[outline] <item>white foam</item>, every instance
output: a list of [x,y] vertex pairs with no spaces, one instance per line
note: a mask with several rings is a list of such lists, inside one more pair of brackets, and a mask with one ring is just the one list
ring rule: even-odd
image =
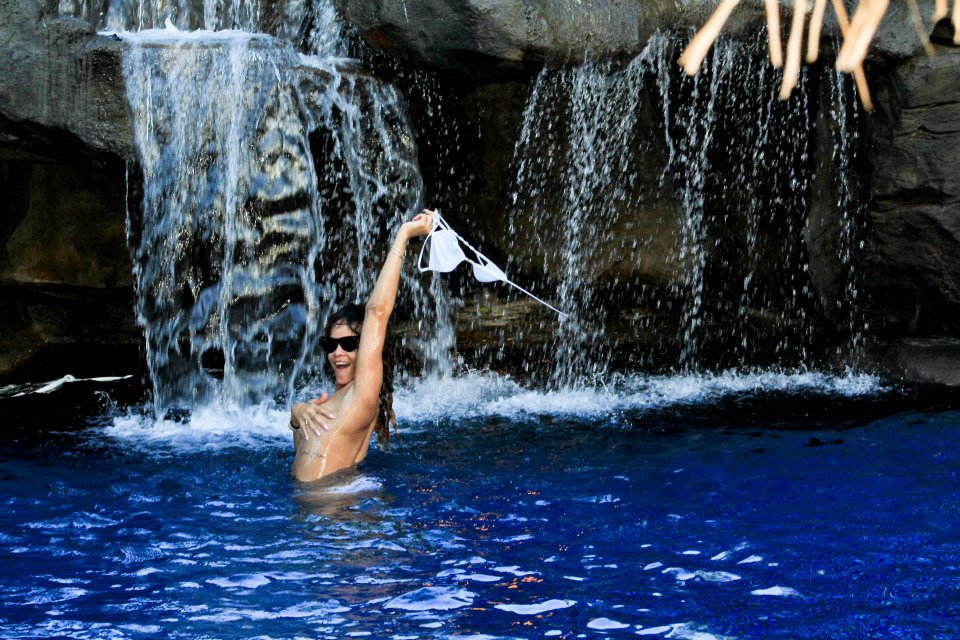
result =
[[519,566],[513,565],[515,566],[502,566],[494,567],[493,570],[499,572],[503,573],[507,573],[518,577],[522,577],[534,574],[538,572],[530,571],[525,571],[520,569]]
[[570,607],[577,603],[573,600],[567,600],[552,599],[542,602],[529,605],[522,605],[500,604],[493,607],[497,609],[521,615],[537,615],[546,612]]
[[[660,409],[665,407],[712,402],[735,394],[772,392],[813,393],[849,397],[877,394],[885,390],[878,377],[860,374],[841,376],[815,372],[791,373],[778,372],[702,374],[681,374],[669,376],[613,375],[603,386],[547,391],[526,389],[508,376],[489,372],[470,372],[460,376],[443,379],[414,379],[399,385],[394,395],[394,407],[400,421],[401,431],[416,432],[441,419],[483,417],[522,419],[532,416],[567,416],[588,419],[609,416],[628,410]],[[217,403],[196,407],[186,419],[156,419],[148,410],[130,411],[115,418],[103,431],[108,437],[122,441],[126,448],[153,452],[215,450],[233,447],[254,448],[273,447],[290,449],[289,410],[268,400],[251,406]],[[599,503],[620,501],[616,496],[603,495],[584,498]],[[309,397],[321,389],[300,390],[300,396]],[[372,484],[359,486],[355,490],[377,490]],[[122,37],[148,37],[147,31]],[[713,557],[721,560],[728,551]],[[217,32],[226,39],[229,33]]]
[[713,556],[710,560],[718,561],[727,559],[731,554],[737,551],[741,551],[749,546],[747,542],[741,542],[733,548],[728,550],[723,551]]
[[353,494],[379,491],[382,487],[382,481],[378,478],[367,476],[360,476],[343,485],[336,485],[325,488],[325,493],[346,495]]
[[24,602],[25,605],[49,604],[67,601],[86,595],[88,591],[83,589],[74,587],[65,587],[67,588],[56,589],[44,592],[31,599]]
[[763,560],[762,556],[752,555],[739,561],[737,564],[747,564],[759,562]]
[[708,571],[696,570],[695,576],[707,582],[711,582],[722,583],[736,581],[741,579],[741,576],[732,573],[721,571]]
[[636,633],[638,635],[660,635],[668,632],[673,630],[673,626],[657,626],[638,630]]
[[530,534],[522,534],[503,538],[497,538],[493,539],[497,542],[504,543],[518,542],[532,539],[535,537]]
[[594,417],[628,409],[658,408],[716,400],[735,394],[771,392],[814,393],[852,397],[876,394],[886,389],[878,377],[864,374],[837,375],[819,372],[743,372],[730,371],[718,374],[680,374],[667,376],[613,375],[604,386],[593,388],[580,387],[555,391],[537,391],[524,388],[508,376],[482,372],[470,372],[461,376],[444,379],[416,380],[398,389],[394,397],[398,416],[409,421],[429,421],[452,416],[461,417],[499,416],[513,418],[535,415]]
[[261,574],[245,575],[210,579],[205,582],[216,585],[224,588],[239,587],[250,589],[255,589],[259,587],[271,583],[270,579]]
[[619,622],[605,617],[594,619],[587,623],[587,627],[596,630],[604,630],[621,629],[629,627],[629,624]]
[[288,426],[289,412],[269,401],[252,406],[212,404],[196,408],[189,417],[182,420],[157,419],[147,414],[132,412],[116,417],[104,430],[104,435],[122,442],[127,449],[149,450],[153,453],[224,449],[234,447],[259,448],[265,445],[273,447],[291,447],[291,438]]
[[120,376],[108,376],[85,378],[78,378],[70,374],[68,374],[58,379],[38,384],[29,384],[11,385],[0,389],[0,396],[4,395],[8,392],[11,393],[10,397],[20,397],[32,394],[48,394],[59,389],[66,384],[77,382],[91,381],[96,382],[113,382],[132,378],[132,375]]
[[476,594],[467,590],[444,587],[424,587],[389,600],[383,607],[413,611],[449,610],[471,605]]
[[733,640],[727,636],[713,634],[705,631],[690,622],[686,622],[641,629],[635,632],[638,635],[658,635],[667,634],[663,637],[680,639],[681,640]]
[[494,576],[486,574],[478,574],[466,574],[458,577],[461,579],[473,581],[478,582],[496,582],[504,579],[498,576]]
[[669,567],[660,572],[664,574],[672,574],[679,581],[685,581],[693,579],[696,575],[696,574],[680,567]]
[[766,596],[780,596],[785,597],[798,596],[802,595],[796,590],[790,587],[774,586],[766,589],[759,589],[751,591],[751,595]]
[[272,41],[276,42],[275,38],[262,34],[254,34],[246,31],[229,29],[216,31],[206,30],[180,30],[167,20],[165,28],[156,28],[137,31],[102,31],[99,35],[110,36],[115,36],[126,42],[138,44],[159,45],[194,44],[209,44],[214,45],[240,41],[260,40],[266,42]]

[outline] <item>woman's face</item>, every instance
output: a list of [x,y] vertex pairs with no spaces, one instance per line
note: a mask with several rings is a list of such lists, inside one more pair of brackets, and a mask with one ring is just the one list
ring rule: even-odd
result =
[[[338,388],[352,382],[355,376],[355,362],[357,351],[346,352],[339,344],[334,352],[327,354],[327,358],[332,368],[334,374],[336,385]],[[335,339],[345,337],[358,335],[345,323],[338,323],[331,328],[329,337]]]

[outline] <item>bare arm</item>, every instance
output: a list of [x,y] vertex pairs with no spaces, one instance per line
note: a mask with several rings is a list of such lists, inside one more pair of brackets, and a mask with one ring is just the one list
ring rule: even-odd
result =
[[433,212],[426,210],[400,227],[379,275],[366,307],[364,321],[358,350],[354,394],[360,406],[369,407],[371,412],[370,421],[374,418],[379,396],[383,372],[382,354],[388,322],[394,308],[405,251],[410,238],[427,235],[433,228]]

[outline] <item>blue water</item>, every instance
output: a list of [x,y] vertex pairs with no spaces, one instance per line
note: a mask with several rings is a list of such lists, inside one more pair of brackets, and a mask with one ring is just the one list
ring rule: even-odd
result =
[[[124,406],[116,386],[80,383],[45,394],[0,398],[9,415],[0,445],[0,634],[4,637],[135,638],[384,638],[511,637],[830,638],[955,638],[960,633],[960,413],[941,397],[931,399],[866,378],[731,375],[716,377],[636,378],[603,390],[545,394],[525,390],[508,379],[484,376],[455,382],[408,385],[398,398],[402,437],[392,452],[374,451],[358,469],[315,485],[300,485],[289,477],[290,450],[281,410],[268,405],[252,409],[213,408],[179,421],[155,421],[140,408]],[[67,418],[73,406],[88,417]]]

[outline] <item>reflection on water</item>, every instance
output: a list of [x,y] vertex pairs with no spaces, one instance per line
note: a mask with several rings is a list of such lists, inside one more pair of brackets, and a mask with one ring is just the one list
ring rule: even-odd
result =
[[[300,484],[289,478],[290,446],[282,412],[193,415],[178,425],[208,432],[184,447],[145,437],[153,420],[123,411],[84,432],[46,430],[37,438],[20,431],[0,442],[0,592],[0,636],[138,637],[572,637],[622,633],[674,638],[821,637],[954,637],[959,630],[953,606],[960,575],[956,565],[960,450],[960,414],[899,390],[843,394],[840,378],[823,387],[797,378],[760,390],[758,378],[731,377],[721,395],[674,394],[683,401],[629,402],[625,391],[596,391],[594,405],[619,396],[622,404],[608,412],[545,411],[555,395],[528,401],[526,412],[479,411],[530,392],[494,380],[471,400],[463,388],[458,409],[410,411],[433,401],[425,388],[404,390],[401,440],[390,454],[375,449],[361,466],[318,483]],[[722,385],[719,380],[645,380],[649,392]],[[230,434],[229,424],[252,433],[259,419],[276,422],[259,437]],[[172,424],[152,423],[169,438],[180,437]]]

